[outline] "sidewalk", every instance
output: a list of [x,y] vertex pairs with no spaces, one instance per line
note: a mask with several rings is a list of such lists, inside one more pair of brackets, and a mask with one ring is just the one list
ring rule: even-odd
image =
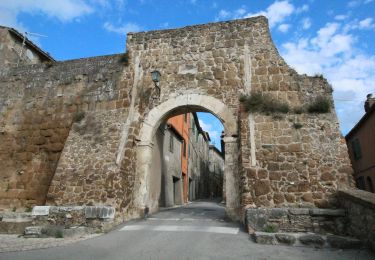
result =
[[0,234],[0,253],[5,252],[11,252],[22,251],[47,248],[60,246],[70,244],[75,242],[84,240],[99,236],[101,234],[90,234],[78,237],[60,238],[25,238],[19,235],[14,235]]

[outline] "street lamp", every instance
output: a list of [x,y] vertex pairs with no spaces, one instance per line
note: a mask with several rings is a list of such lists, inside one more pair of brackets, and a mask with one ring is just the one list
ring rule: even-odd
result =
[[160,97],[161,90],[159,84],[160,84],[159,80],[160,82],[161,73],[157,70],[153,70],[151,73],[152,81],[154,82],[155,86],[158,90],[158,96]]

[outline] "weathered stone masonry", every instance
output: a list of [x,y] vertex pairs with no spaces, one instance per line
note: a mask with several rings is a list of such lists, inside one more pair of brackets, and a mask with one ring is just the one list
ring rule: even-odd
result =
[[[0,92],[0,138],[1,178],[0,203],[6,206],[21,206],[47,203],[61,205],[108,205],[116,207],[116,219],[139,216],[146,205],[148,175],[152,173],[152,167],[147,163],[152,147],[151,140],[141,140],[148,130],[156,131],[155,126],[170,115],[183,111],[209,111],[217,115],[226,129],[226,166],[227,184],[238,192],[239,197],[229,198],[226,202],[240,205],[240,209],[252,207],[332,207],[336,204],[335,195],[338,188],[346,189],[352,187],[351,168],[345,144],[341,144],[337,118],[334,111],[326,114],[297,114],[292,112],[283,116],[244,113],[240,108],[239,95],[257,91],[269,95],[294,107],[305,105],[321,94],[332,100],[332,89],[324,78],[299,75],[285,63],[278,53],[270,37],[267,20],[262,16],[248,19],[186,27],[181,29],[157,31],[128,34],[127,49],[129,61],[124,54],[56,63],[52,65],[37,65],[6,69],[1,72]],[[156,91],[149,73],[156,68],[162,73],[160,99],[155,99]],[[294,123],[302,124],[302,128],[293,128]],[[170,113],[161,113],[167,106]],[[212,106],[216,101],[222,106]],[[200,102],[196,99],[215,101]]]

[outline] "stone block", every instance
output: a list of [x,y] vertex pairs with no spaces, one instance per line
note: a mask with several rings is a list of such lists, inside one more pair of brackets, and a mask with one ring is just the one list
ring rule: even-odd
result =
[[308,208],[292,208],[288,209],[289,213],[293,215],[309,215],[309,213],[310,209]]
[[303,235],[299,237],[299,240],[302,244],[310,246],[319,247],[323,247],[323,246],[325,242],[322,236],[315,234],[306,234],[308,235]]
[[345,210],[341,209],[328,209],[312,208],[314,209],[310,209],[310,214],[313,216],[345,216]]
[[330,246],[334,248],[346,249],[359,248],[362,246],[362,242],[358,239],[350,237],[346,237],[334,235],[330,235],[328,236],[327,237],[327,241]]
[[255,232],[253,235],[255,242],[261,244],[269,244],[273,245],[276,244],[275,238],[273,233],[259,232]]
[[30,227],[26,227],[24,231],[24,235],[26,238],[30,238],[34,237],[37,238],[42,236],[44,232],[44,230],[42,226],[28,226]]
[[279,234],[275,234],[275,236],[278,242],[283,244],[292,245],[296,242],[296,237],[291,234],[287,234],[277,233]]
[[49,214],[50,206],[35,206],[34,208],[33,206],[32,212],[32,216],[45,216]]
[[114,207],[102,206],[88,206],[86,207],[85,208],[85,215],[87,219],[99,218],[102,219],[113,219],[115,215],[115,209]]

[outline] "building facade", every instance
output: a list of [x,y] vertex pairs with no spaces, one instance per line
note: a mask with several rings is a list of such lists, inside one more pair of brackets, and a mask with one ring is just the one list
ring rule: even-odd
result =
[[182,184],[183,190],[182,188],[183,196],[183,202],[186,203],[188,202],[188,192],[189,192],[188,188],[189,184],[188,171],[188,150],[189,136],[190,118],[190,114],[188,113],[184,113],[186,114],[181,114],[177,116],[172,117],[168,119],[167,124],[168,124],[176,130],[178,134],[182,137],[182,147],[180,151],[181,151],[181,167],[182,179],[181,177]]
[[345,137],[349,151],[349,155],[351,160],[354,171],[354,179],[355,179],[357,188],[375,193],[375,97],[369,94],[364,106],[365,110],[365,113],[361,119]]
[[223,198],[224,168],[224,157],[221,151],[217,149],[214,145],[210,145],[209,148],[209,168],[208,181],[210,197],[213,198]]
[[190,119],[189,146],[189,195],[190,193],[189,199],[192,200],[206,198],[208,198],[208,177],[208,150],[210,139],[208,133],[204,131],[201,127],[196,113],[191,113]]

